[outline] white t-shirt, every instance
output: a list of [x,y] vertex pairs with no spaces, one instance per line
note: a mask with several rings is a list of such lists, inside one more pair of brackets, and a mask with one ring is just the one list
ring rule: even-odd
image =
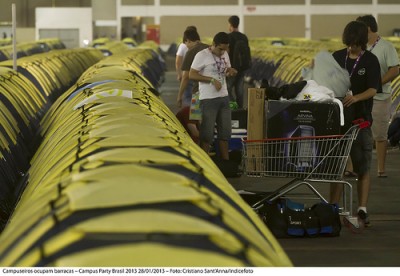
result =
[[[390,67],[399,66],[399,59],[396,50],[393,45],[389,42],[381,38],[372,50],[371,52],[376,55],[380,63],[381,75],[382,77],[388,71]],[[391,82],[382,85],[382,93],[377,93],[373,98],[379,100],[384,100],[390,97],[392,91],[391,86]],[[368,50],[372,47],[369,44],[367,48]]]
[[180,56],[184,57],[187,51],[188,51],[188,47],[185,45],[187,44],[181,43],[178,47],[176,54],[176,56]]
[[213,55],[210,48],[207,48],[197,53],[191,66],[194,69],[198,71],[201,75],[214,78],[222,83],[222,88],[218,92],[213,84],[206,82],[199,82],[200,100],[207,99],[211,99],[215,98],[228,96],[228,93],[226,81],[226,69],[231,67],[228,53],[226,52],[220,57]]

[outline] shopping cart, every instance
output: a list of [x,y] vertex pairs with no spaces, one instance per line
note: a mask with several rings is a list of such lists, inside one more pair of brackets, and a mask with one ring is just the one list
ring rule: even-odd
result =
[[292,180],[252,205],[252,208],[257,211],[266,203],[287,195],[288,193],[301,186],[305,186],[309,188],[316,199],[321,200],[326,203],[329,203],[318,190],[313,186],[317,183],[334,183],[343,185],[343,206],[340,207],[340,214],[344,216],[344,224],[355,230],[363,228],[357,218],[352,216],[352,185],[343,179],[343,175],[353,142],[357,136],[360,129],[368,127],[370,123],[357,119],[344,135],[317,136],[281,138],[258,140],[251,140],[243,139],[243,168],[244,174],[250,177],[280,177],[293,178]]

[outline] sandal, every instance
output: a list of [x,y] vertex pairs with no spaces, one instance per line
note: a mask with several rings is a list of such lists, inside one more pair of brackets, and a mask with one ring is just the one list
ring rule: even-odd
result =
[[378,172],[378,173],[377,177],[382,178],[387,178],[388,177],[385,172]]
[[357,177],[357,174],[351,171],[345,171],[344,174],[345,177]]

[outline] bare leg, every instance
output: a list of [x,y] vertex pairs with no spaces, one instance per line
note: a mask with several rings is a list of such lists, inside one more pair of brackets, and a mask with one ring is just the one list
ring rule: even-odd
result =
[[367,173],[366,173],[362,175],[359,174],[358,177],[357,187],[358,193],[358,202],[360,207],[365,207],[367,206],[368,198],[370,187],[370,175],[368,171]]
[[229,160],[229,148],[228,141],[226,140],[219,140],[219,146],[221,157],[221,159],[225,160]]
[[352,161],[350,155],[347,161],[346,167],[346,171],[353,172],[353,166]]
[[341,198],[341,196],[343,192],[343,184],[337,184],[331,183],[330,186],[330,203],[334,204],[334,203],[338,204]]
[[377,157],[378,171],[378,175],[381,173],[385,173],[385,162],[386,158],[387,142],[386,140],[382,141],[377,141],[375,142],[376,148]]
[[201,142],[200,145],[201,143],[201,148],[208,154],[209,154],[210,146],[209,144],[205,142]]

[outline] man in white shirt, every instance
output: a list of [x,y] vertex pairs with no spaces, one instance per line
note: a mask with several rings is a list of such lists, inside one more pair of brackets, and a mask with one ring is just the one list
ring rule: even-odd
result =
[[200,104],[202,115],[202,119],[200,127],[200,146],[208,153],[214,137],[214,127],[216,123],[219,150],[221,159],[229,160],[229,155],[228,142],[231,136],[231,111],[229,105],[229,99],[226,81],[226,76],[234,76],[238,73],[230,64],[229,56],[227,52],[229,48],[229,38],[228,34],[224,32],[220,32],[214,36],[212,46],[197,53],[191,66],[189,74],[189,78],[199,82]]
[[377,157],[377,176],[383,178],[387,177],[385,170],[385,165],[388,135],[387,136],[391,114],[391,81],[399,75],[399,58],[396,50],[392,44],[381,37],[378,33],[378,26],[375,18],[371,15],[365,15],[357,18],[357,20],[366,24],[368,28],[368,42],[367,49],[377,56],[380,65],[382,85],[382,93],[377,94],[374,98],[373,102],[372,119],[373,117],[372,132],[375,142]]

